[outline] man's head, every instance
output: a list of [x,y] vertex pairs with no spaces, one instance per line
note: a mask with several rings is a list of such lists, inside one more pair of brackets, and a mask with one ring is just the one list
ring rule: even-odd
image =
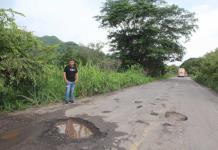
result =
[[70,65],[68,66],[72,66],[71,67],[75,65],[75,60],[74,59],[70,59],[68,63]]

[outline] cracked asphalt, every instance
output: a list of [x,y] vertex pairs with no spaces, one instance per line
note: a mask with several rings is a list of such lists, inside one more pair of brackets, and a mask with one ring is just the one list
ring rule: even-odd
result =
[[33,108],[18,112],[0,115],[0,150],[217,150],[218,144],[218,94],[198,84],[189,78],[173,78],[171,79],[157,81],[145,85],[137,86],[102,95],[84,98],[79,100],[76,104],[58,104],[37,108]]

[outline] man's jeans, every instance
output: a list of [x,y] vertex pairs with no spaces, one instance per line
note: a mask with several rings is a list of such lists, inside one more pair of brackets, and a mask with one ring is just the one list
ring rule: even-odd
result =
[[69,102],[69,101],[73,102],[74,100],[74,96],[75,82],[69,82],[69,80],[66,86],[66,87],[65,102]]

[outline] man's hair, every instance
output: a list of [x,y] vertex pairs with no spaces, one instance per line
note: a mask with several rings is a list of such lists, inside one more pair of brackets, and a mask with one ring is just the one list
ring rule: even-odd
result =
[[71,59],[70,58],[68,62],[72,61],[76,62],[76,60],[72,58]]
[[70,60],[67,62],[74,61],[74,65],[77,69],[78,65],[77,62],[74,58],[70,58],[72,59],[68,59]]

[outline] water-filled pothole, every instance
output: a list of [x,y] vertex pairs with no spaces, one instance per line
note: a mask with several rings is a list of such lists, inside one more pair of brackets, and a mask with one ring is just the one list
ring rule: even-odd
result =
[[59,134],[62,134],[74,140],[85,139],[92,137],[101,136],[103,135],[99,128],[98,128],[92,123],[87,120],[86,120],[79,118],[69,118],[67,119],[59,120],[55,125],[57,129]]

